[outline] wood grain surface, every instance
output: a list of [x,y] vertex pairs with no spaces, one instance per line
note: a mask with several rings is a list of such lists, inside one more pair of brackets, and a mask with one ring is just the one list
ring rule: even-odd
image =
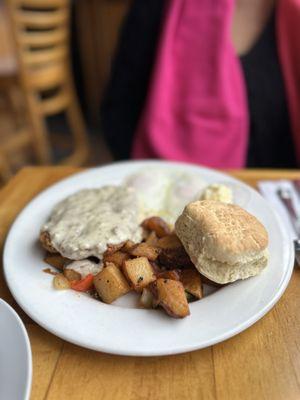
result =
[[[145,399],[218,400],[275,400],[300,399],[300,269],[295,269],[290,283],[284,295],[273,309],[252,327],[235,337],[210,348],[180,355],[161,357],[123,357],[90,351],[68,343],[52,335],[37,325],[17,306],[5,284],[1,267],[0,274],[0,296],[14,307],[25,323],[31,342],[33,357],[33,382],[31,396],[31,400],[63,400],[67,399],[78,400],[141,400]],[[0,194],[0,240],[2,248],[9,227],[19,212],[37,193],[58,180],[79,170],[71,167],[38,167],[24,169],[4,187]],[[300,172],[249,170],[230,173],[254,186],[258,179],[300,178]]]

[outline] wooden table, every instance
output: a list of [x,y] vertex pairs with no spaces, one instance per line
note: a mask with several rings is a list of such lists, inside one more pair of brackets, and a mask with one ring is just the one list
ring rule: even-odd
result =
[[[64,400],[104,400],[111,399],[116,400],[171,399],[190,400],[213,399],[244,400],[253,399],[257,400],[300,399],[300,269],[294,271],[291,281],[285,293],[277,305],[263,318],[248,330],[229,340],[209,348],[185,354],[173,356],[144,358],[113,356],[84,349],[68,343],[52,335],[30,320],[15,303],[4,281],[2,272],[0,269],[0,296],[13,305],[25,323],[30,337],[33,356],[33,381],[31,399]],[[23,169],[0,193],[0,238],[2,246],[10,225],[22,208],[41,190],[58,180],[77,171],[77,169],[68,167],[39,167]],[[252,185],[259,179],[300,178],[300,172],[266,171],[252,171],[233,172],[232,174]]]

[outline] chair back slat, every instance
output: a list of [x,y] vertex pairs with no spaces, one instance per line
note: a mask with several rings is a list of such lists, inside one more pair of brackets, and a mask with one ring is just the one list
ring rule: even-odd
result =
[[55,87],[60,86],[66,81],[66,70],[62,63],[54,63],[56,64],[51,64],[41,69],[37,69],[32,71],[28,76],[27,81],[31,88],[39,91],[43,91],[51,89]]
[[19,7],[37,9],[42,9],[40,10],[47,9],[52,9],[57,8],[64,7],[68,6],[69,2],[69,0],[10,0],[10,1],[15,7]]
[[64,8],[58,9],[51,11],[25,11],[20,9],[16,11],[15,16],[15,21],[19,29],[19,35],[22,35],[22,27],[24,32],[28,29],[38,29],[42,30],[49,29],[54,29],[58,27],[64,26],[68,24],[69,18],[69,12],[68,8]]
[[67,59],[69,53],[68,51],[68,47],[64,45],[59,46],[47,48],[42,50],[35,51],[31,51],[23,52],[23,62],[26,67],[43,67],[54,62],[62,61]]
[[33,49],[54,46],[59,45],[66,42],[68,39],[69,32],[65,27],[61,27],[52,31],[24,32],[20,38],[20,44],[25,47],[29,47]]
[[[20,64],[20,72],[26,82],[26,86],[29,88],[31,84],[36,87],[42,76],[42,82],[41,86],[46,86],[47,75],[44,74],[43,70],[51,69],[51,77],[53,76],[52,72],[58,67],[52,65],[60,63],[66,67],[69,59],[69,38],[70,0],[7,0],[12,21],[14,35],[17,46],[17,51]],[[63,79],[63,74],[60,72],[57,77]],[[49,79],[49,83],[54,81]],[[58,83],[56,78],[55,83]]]

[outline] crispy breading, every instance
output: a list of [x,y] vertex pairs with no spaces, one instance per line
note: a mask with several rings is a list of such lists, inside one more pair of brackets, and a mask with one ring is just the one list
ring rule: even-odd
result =
[[58,252],[54,247],[51,240],[49,233],[50,232],[45,231],[41,231],[40,234],[39,239],[41,243],[45,250],[46,250],[51,253],[58,253]]

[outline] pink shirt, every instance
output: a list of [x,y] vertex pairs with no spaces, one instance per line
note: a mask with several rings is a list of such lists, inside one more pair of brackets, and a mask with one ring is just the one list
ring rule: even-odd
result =
[[[169,0],[152,79],[145,107],[136,132],[132,154],[133,158],[157,158],[184,161],[220,168],[240,168],[245,165],[249,130],[249,121],[246,90],[240,63],[232,44],[230,34],[234,0]],[[278,34],[278,47],[287,93],[288,102],[298,161],[300,158],[300,0],[278,0],[276,12],[276,27]]]

